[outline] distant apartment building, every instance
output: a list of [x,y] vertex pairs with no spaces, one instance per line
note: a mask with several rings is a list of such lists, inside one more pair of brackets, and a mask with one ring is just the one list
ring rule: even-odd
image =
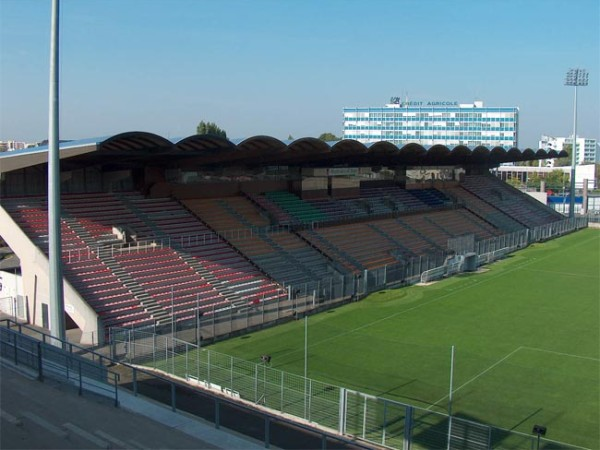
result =
[[0,152],[3,152],[23,149],[28,148],[30,145],[24,142],[10,140],[8,141],[0,141]]
[[[590,139],[581,137],[577,137],[576,141],[577,143],[577,148],[576,163],[579,164],[600,162],[600,150],[596,139]],[[557,137],[542,135],[539,145],[539,149],[553,149],[559,151],[563,150],[564,144],[572,145],[573,140],[572,136],[566,137]]]
[[418,143],[422,145],[433,145],[440,144],[450,147],[461,145],[472,147],[483,145],[489,148],[500,147],[507,149],[518,146],[519,124],[519,107],[486,107],[481,101],[465,104],[454,101],[402,101],[397,97],[393,97],[389,103],[382,107],[356,107],[343,109],[344,117],[343,139],[354,139],[363,143],[387,141],[399,146],[411,143]]

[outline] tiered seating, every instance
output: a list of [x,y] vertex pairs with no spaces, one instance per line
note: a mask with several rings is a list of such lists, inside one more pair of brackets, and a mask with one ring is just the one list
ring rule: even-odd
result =
[[231,230],[245,229],[250,226],[255,227],[264,227],[269,226],[269,221],[249,199],[240,196],[234,197],[207,199],[187,199],[181,201],[186,207],[192,211],[206,223],[219,232]]
[[283,295],[279,286],[271,281],[262,274],[247,260],[237,253],[221,238],[174,200],[168,199],[157,199],[129,198],[127,200],[139,217],[151,224],[155,232],[159,235],[169,236],[171,244],[193,257],[200,263],[202,269],[206,270],[220,282],[214,287],[226,289],[242,300],[253,303]]
[[315,246],[327,254],[334,252],[331,256],[338,260],[344,261],[347,257],[346,264],[350,263],[353,270],[379,267],[397,262],[391,252],[397,249],[397,244],[371,228],[368,223],[355,223],[331,227],[302,231],[301,234]]
[[447,211],[440,211],[433,213],[427,214],[427,220],[441,228],[454,237],[468,234],[474,234],[476,239],[486,239],[500,234],[500,232],[489,224],[465,210],[449,210]]
[[352,199],[351,200],[319,199],[317,200],[307,200],[312,206],[323,212],[329,221],[335,221],[367,216],[367,209],[359,205],[356,200]]
[[491,175],[471,175],[466,177],[461,186],[480,198],[491,204],[497,209],[514,218],[529,228],[531,228],[563,219],[560,214],[496,178]]
[[418,210],[429,209],[428,205],[410,193],[413,191],[408,191],[397,186],[386,186],[388,187],[366,188],[361,188],[361,198],[368,200],[374,210],[375,214],[397,211],[412,210]]
[[[103,319],[105,326],[140,326],[154,322],[151,315],[142,307],[137,299],[71,228],[63,220],[61,224],[62,256],[64,275],[71,284],[97,313]],[[47,206],[45,198],[40,197],[3,202],[4,206],[21,228],[46,254],[48,250],[48,221]],[[83,253],[85,258],[76,257]]]
[[74,218],[95,238],[98,243],[113,241],[115,237],[112,233],[113,226],[126,226],[137,233],[139,238],[149,237],[154,234],[150,227],[125,205],[122,200],[111,193],[88,193],[84,194],[66,194],[62,196],[61,201],[62,207],[65,214]]
[[150,227],[154,235],[159,236],[166,235],[170,237],[172,245],[177,245],[183,237],[209,235],[214,234],[207,227],[178,203],[173,200],[165,198],[144,198],[138,195],[134,196],[124,196],[125,203],[136,213],[137,217]]
[[423,237],[428,241],[441,249],[447,248],[448,239],[453,236],[446,230],[442,227],[435,224],[428,220],[429,214],[425,214],[421,215],[414,215],[404,216],[397,218],[397,222]]
[[93,258],[83,261],[65,264],[64,274],[79,293],[104,321],[105,326],[141,326],[155,322],[133,294],[101,260],[94,256]]
[[272,192],[266,192],[265,197],[277,205],[282,209],[295,218],[299,223],[310,223],[328,220],[328,217],[318,209],[314,207],[308,202],[304,201],[292,193],[285,191],[276,191]]
[[247,194],[247,197],[251,200],[266,212],[272,219],[273,224],[284,225],[288,225],[293,224],[298,222],[292,215],[288,213],[284,210],[277,204],[266,197],[262,195],[254,194]]
[[435,207],[444,205],[450,201],[442,192],[436,189],[416,189],[408,191],[411,195],[415,197],[423,203],[431,207]]
[[387,219],[374,222],[370,225],[374,228],[388,236],[396,242],[402,250],[398,256],[402,256],[405,258],[409,258],[412,256],[422,255],[438,249],[432,243],[427,240],[421,235],[412,231],[404,226],[400,225],[396,219]]
[[176,320],[185,320],[193,317],[198,305],[203,310],[209,311],[214,306],[228,304],[228,300],[171,249],[165,248],[143,253],[122,254],[115,257],[120,266],[125,269],[130,277],[134,280],[166,311],[170,314],[175,314]]
[[512,232],[523,228],[523,225],[501,211],[498,210],[491,205],[462,187],[459,186],[445,189],[447,194],[462,202],[469,211],[491,224],[495,227],[506,232]]
[[229,198],[213,199],[185,200],[184,204],[218,232],[225,234],[229,242],[239,250],[272,278],[285,285],[311,283],[321,278],[328,275],[328,260],[321,254],[292,233],[284,231],[278,232],[267,232],[264,227],[269,223],[261,214],[257,207],[244,197],[227,197]]

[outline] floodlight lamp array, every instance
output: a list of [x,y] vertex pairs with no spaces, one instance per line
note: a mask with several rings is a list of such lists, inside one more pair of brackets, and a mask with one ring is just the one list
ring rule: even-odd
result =
[[570,86],[588,86],[588,73],[586,69],[570,69],[567,73],[565,80],[565,85]]

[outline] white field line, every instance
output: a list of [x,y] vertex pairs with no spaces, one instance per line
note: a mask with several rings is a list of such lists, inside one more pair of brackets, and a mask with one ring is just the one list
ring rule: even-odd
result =
[[553,274],[566,276],[570,276],[582,278],[587,278],[598,279],[598,275],[592,275],[577,273],[558,271],[547,270],[533,269],[523,269],[531,272],[535,272]]
[[[497,366],[512,356],[520,350],[525,347],[520,346],[502,358],[498,361],[487,368],[464,383],[460,386],[452,390],[453,394],[454,393],[466,386],[477,379]],[[436,405],[449,397],[449,394],[447,394],[434,403],[429,406],[426,410],[429,410]]]
[[[543,257],[536,257],[522,263],[516,265],[510,269],[483,279],[478,280],[473,283],[452,291],[440,296],[419,304],[407,309],[357,327],[335,335],[329,338],[324,339],[309,345],[309,347],[314,347],[321,344],[353,333],[393,318],[454,295],[485,283],[496,278],[502,277],[513,272],[545,259],[551,258],[555,258],[557,251],[555,251]],[[568,248],[568,250],[584,245],[587,245],[589,241],[597,239],[594,236],[593,238],[583,241],[576,245]],[[302,351],[302,349],[297,349],[286,354],[291,354]]]
[[528,350],[535,351],[549,353],[558,355],[563,356],[575,358],[589,360],[597,362],[600,362],[600,359],[596,358],[583,356],[572,354],[554,351],[545,349],[529,347],[523,346],[525,347],[520,347]]

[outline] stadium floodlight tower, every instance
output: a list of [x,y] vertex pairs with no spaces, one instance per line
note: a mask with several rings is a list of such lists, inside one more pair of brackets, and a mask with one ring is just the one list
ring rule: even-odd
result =
[[49,285],[50,315],[50,329],[52,337],[59,339],[54,345],[60,346],[65,339],[64,298],[61,253],[61,232],[60,179],[59,134],[59,0],[53,0],[51,8],[50,66],[49,107],[48,167],[48,226],[49,248]]
[[572,146],[571,165],[570,188],[570,194],[569,215],[570,219],[574,217],[575,201],[575,179],[577,155],[577,86],[588,86],[588,73],[586,69],[580,69],[569,69],[566,76],[565,83],[566,86],[575,86],[574,103],[574,114]]

